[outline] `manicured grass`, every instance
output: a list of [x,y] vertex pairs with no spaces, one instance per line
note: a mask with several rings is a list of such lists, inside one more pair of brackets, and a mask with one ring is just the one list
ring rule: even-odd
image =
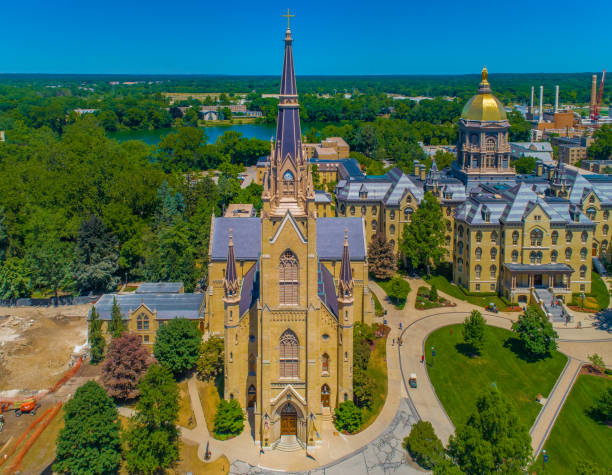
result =
[[[544,447],[549,457],[548,461],[545,465],[545,473],[556,474],[571,474],[576,473],[575,465],[580,461],[586,460],[612,470],[612,427],[608,427],[593,420],[588,414],[589,409],[599,397],[606,388],[612,385],[612,378],[605,378],[589,375],[580,375],[577,380],[556,422]],[[540,473],[543,461],[541,454],[531,469]]]
[[180,426],[190,429],[195,428],[196,424],[191,404],[191,400],[189,395],[188,386],[188,380],[184,380],[178,383],[180,394],[180,405],[177,424]]
[[214,420],[216,413],[218,404],[221,398],[217,388],[213,382],[208,382],[198,381],[198,393],[205,417],[208,430],[211,435],[214,434]]
[[435,285],[438,290],[452,297],[480,306],[484,308],[490,303],[494,303],[499,310],[503,310],[507,305],[498,295],[487,296],[471,295],[465,293],[461,288],[447,280],[447,278],[441,275],[433,275],[430,277],[425,277],[424,280],[431,285]]
[[[527,428],[531,427],[542,407],[536,400],[538,393],[547,397],[567,361],[567,357],[556,350],[550,357],[534,362],[523,359],[514,352],[523,349],[520,343],[511,331],[495,327],[487,326],[486,340],[480,357],[468,357],[471,352],[462,341],[462,325],[451,325],[433,332],[426,341],[426,357],[429,374],[437,395],[455,426],[464,423],[474,410],[476,400],[482,392],[494,383],[514,404],[520,419]],[[436,355],[432,366],[431,346],[435,347]]]
[[[398,309],[402,310],[405,306],[407,297],[410,291],[410,286],[408,282],[401,277],[398,276],[388,280],[376,280],[376,283],[384,290],[392,304]],[[391,287],[394,279],[400,279],[401,283],[401,292],[399,298],[391,297]]]
[[373,379],[375,386],[373,401],[370,408],[364,407],[362,410],[362,425],[360,431],[369,426],[376,418],[382,409],[384,405],[387,396],[388,384],[386,354],[386,345],[387,337],[385,336],[374,340],[375,347],[370,355],[367,371],[367,375]]
[[599,274],[595,272],[592,272],[592,278],[591,295],[596,298],[599,305],[599,310],[604,309],[609,307],[610,303],[610,294],[605,283]]
[[375,316],[379,317],[384,315],[384,309],[381,304],[378,298],[374,292],[371,292],[372,297],[374,302],[375,312]]
[[194,444],[182,442],[180,449],[180,453],[178,465],[169,473],[182,474],[188,473],[201,474],[216,474],[223,475],[229,473],[230,464],[227,458],[223,455],[210,462],[205,462],[200,459],[197,454],[198,446]]

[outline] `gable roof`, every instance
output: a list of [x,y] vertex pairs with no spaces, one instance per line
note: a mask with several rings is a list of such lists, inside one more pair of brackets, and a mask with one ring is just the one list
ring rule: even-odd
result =
[[135,294],[131,293],[129,294],[104,294],[94,305],[102,320],[110,320],[113,303],[113,299],[116,299],[119,306],[122,317],[125,319],[129,318],[129,310],[134,311],[143,304],[147,306],[150,310],[157,313],[157,319],[171,319],[179,317],[190,319],[199,319],[204,311],[205,294],[199,293],[190,293],[174,294],[170,293],[158,294]]
[[220,217],[213,220],[211,242],[211,260],[221,260],[225,261],[227,259],[229,236],[229,230],[231,227],[234,244],[234,252],[237,260],[257,260],[261,249],[261,219],[256,217],[254,218],[232,218]]
[[351,261],[363,261],[366,257],[366,250],[364,228],[362,218],[336,218],[317,218],[317,239],[316,248],[319,259],[324,260],[341,260],[344,246],[344,238],[345,230],[348,231],[349,250]]
[[151,293],[180,293],[183,288],[183,282],[145,282],[141,283],[135,291],[136,294]]

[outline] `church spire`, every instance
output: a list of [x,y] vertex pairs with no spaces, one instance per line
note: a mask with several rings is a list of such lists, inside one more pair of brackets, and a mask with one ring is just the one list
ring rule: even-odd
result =
[[281,82],[278,111],[278,118],[276,138],[276,157],[280,164],[288,158],[292,161],[294,165],[299,165],[302,161],[301,138],[301,132],[299,116],[299,107],[293,59],[291,30],[287,27],[285,38],[284,40],[285,44],[283,68]]
[[232,230],[230,227],[229,234],[228,254],[225,274],[223,282],[225,292],[225,296],[224,300],[229,301],[233,301],[239,298],[240,283],[238,279],[232,234]]
[[349,253],[348,236],[348,232],[346,229],[341,264],[339,279],[338,292],[339,300],[343,300],[344,302],[351,301],[353,297],[353,290],[354,284],[352,276],[352,272]]

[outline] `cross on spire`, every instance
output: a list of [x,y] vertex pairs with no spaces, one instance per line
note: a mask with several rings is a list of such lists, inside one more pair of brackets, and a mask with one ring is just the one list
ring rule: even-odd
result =
[[290,18],[295,17],[295,15],[290,14],[289,7],[287,10],[287,14],[281,16],[287,18],[287,27],[289,30],[290,24]]

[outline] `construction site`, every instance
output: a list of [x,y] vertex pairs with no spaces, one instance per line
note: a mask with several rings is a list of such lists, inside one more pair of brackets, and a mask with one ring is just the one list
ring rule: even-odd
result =
[[90,305],[76,305],[53,307],[0,307],[0,473],[43,473],[53,461],[55,450],[55,439],[63,423],[62,405],[84,381],[98,377],[99,368],[81,363],[86,356],[87,329],[86,318]]

